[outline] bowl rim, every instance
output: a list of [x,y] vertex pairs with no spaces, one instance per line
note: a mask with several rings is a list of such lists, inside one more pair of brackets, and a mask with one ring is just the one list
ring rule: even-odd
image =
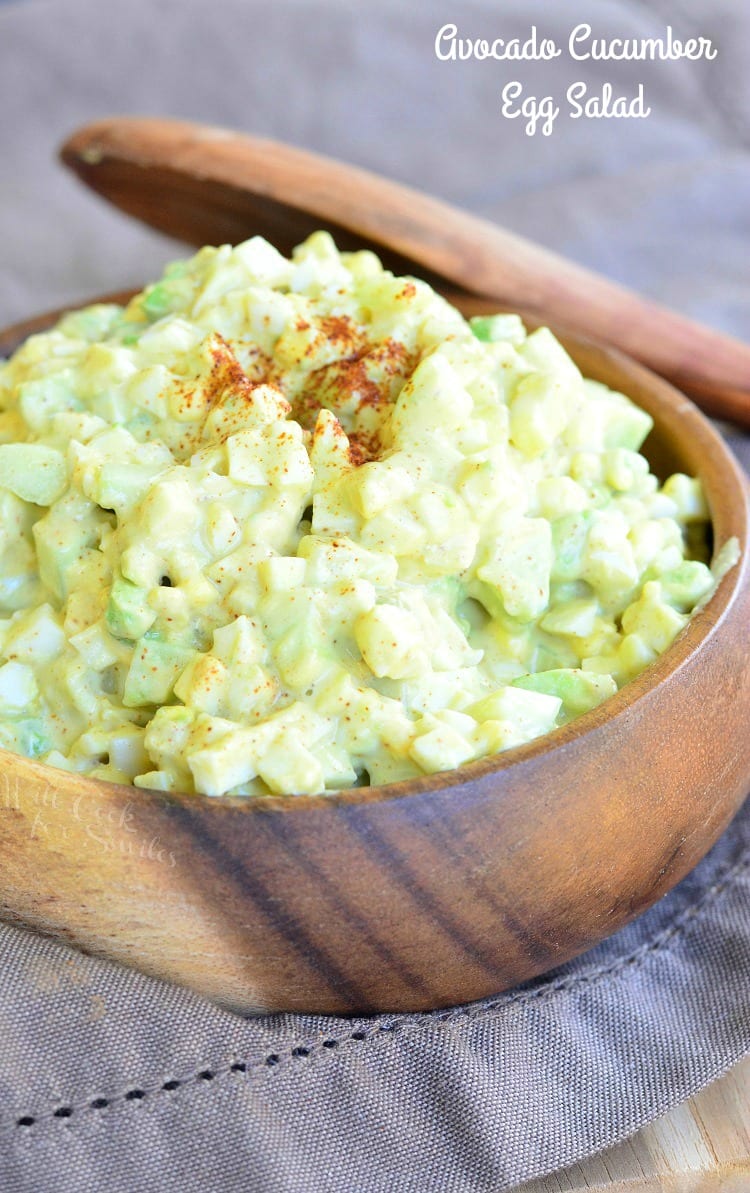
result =
[[[740,559],[725,572],[708,600],[698,607],[680,633],[661,655],[599,705],[567,723],[523,744],[467,763],[455,768],[380,785],[343,788],[314,795],[275,794],[253,797],[167,791],[92,778],[84,773],[66,772],[11,751],[0,749],[0,761],[49,784],[54,774],[67,774],[78,784],[82,795],[140,798],[157,797],[159,802],[251,814],[290,813],[352,805],[390,803],[449,791],[458,796],[472,784],[494,778],[501,782],[517,768],[566,748],[629,713],[692,661],[715,635],[749,578],[748,543],[750,524],[750,485],[730,448],[697,406],[670,383],[618,350],[545,322],[575,360],[576,349],[594,354],[600,366],[628,374],[628,380],[649,390],[659,411],[654,417],[655,430],[679,431],[681,443],[691,442],[708,504],[714,539],[713,559],[732,537],[739,541]],[[31,335],[48,330],[63,315],[93,304],[126,303],[138,290],[128,289],[72,302],[0,329],[0,345],[9,344],[11,353]],[[531,312],[518,309],[520,316],[539,327],[540,319]],[[717,502],[720,485],[734,490],[726,500]]]

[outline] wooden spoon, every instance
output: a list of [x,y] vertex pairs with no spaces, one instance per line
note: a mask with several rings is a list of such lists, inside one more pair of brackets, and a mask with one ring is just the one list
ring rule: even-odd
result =
[[317,227],[332,230],[341,248],[374,247],[390,267],[490,297],[507,309],[528,308],[540,317],[621,349],[673,382],[712,415],[750,426],[750,346],[693,322],[512,233],[418,191],[357,168],[277,142],[187,122],[139,117],[119,117],[96,122],[77,131],[62,147],[61,159],[93,188],[125,210],[170,235],[194,244],[237,242],[254,233],[263,234],[285,253]]

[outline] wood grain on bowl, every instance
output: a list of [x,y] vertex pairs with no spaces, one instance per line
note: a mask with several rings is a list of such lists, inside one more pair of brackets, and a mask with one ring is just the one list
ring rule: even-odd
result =
[[[238,1011],[368,1012],[436,1007],[487,996],[542,973],[605,938],[659,898],[699,861],[741,805],[750,779],[750,684],[748,508],[744,478],[717,434],[685,398],[644,369],[602,348],[562,335],[564,344],[585,373],[629,394],[657,420],[646,449],[660,465],[700,474],[707,494],[717,546],[736,535],[743,557],[669,650],[643,674],[603,705],[545,738],[446,775],[326,796],[237,800],[150,792],[77,777],[7,753],[0,754],[0,913],[5,919],[37,927],[83,948],[184,984]],[[51,320],[43,318],[0,335],[0,354]]]

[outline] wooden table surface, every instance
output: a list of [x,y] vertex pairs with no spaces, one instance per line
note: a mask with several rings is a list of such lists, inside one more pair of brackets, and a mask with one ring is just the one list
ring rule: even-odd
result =
[[626,1141],[582,1163],[519,1187],[516,1193],[582,1193],[593,1190],[617,1193],[750,1193],[750,1061],[749,1057],[718,1081]]

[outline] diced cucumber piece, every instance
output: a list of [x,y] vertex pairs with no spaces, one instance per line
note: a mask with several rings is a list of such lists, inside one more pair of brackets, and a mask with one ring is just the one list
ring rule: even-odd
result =
[[68,593],[67,572],[83,554],[86,549],[95,546],[100,532],[102,515],[85,499],[71,489],[45,516],[34,523],[33,534],[40,576],[44,584],[60,599],[65,599]]
[[714,578],[709,568],[704,564],[695,560],[686,560],[679,566],[659,576],[663,595],[666,601],[681,612],[688,612],[694,608],[696,604],[704,598],[714,585]]
[[562,702],[565,714],[570,717],[579,715],[598,705],[603,700],[617,691],[617,684],[611,675],[593,673],[571,668],[561,668],[524,676],[512,681],[514,687],[558,697]]
[[137,647],[125,681],[123,696],[124,707],[135,707],[166,704],[172,695],[174,684],[180,674],[196,654],[192,648],[155,639],[142,638]]
[[61,496],[67,486],[68,476],[66,460],[61,452],[40,444],[22,443],[0,444],[0,486],[9,489],[24,500],[43,506],[49,506]]

